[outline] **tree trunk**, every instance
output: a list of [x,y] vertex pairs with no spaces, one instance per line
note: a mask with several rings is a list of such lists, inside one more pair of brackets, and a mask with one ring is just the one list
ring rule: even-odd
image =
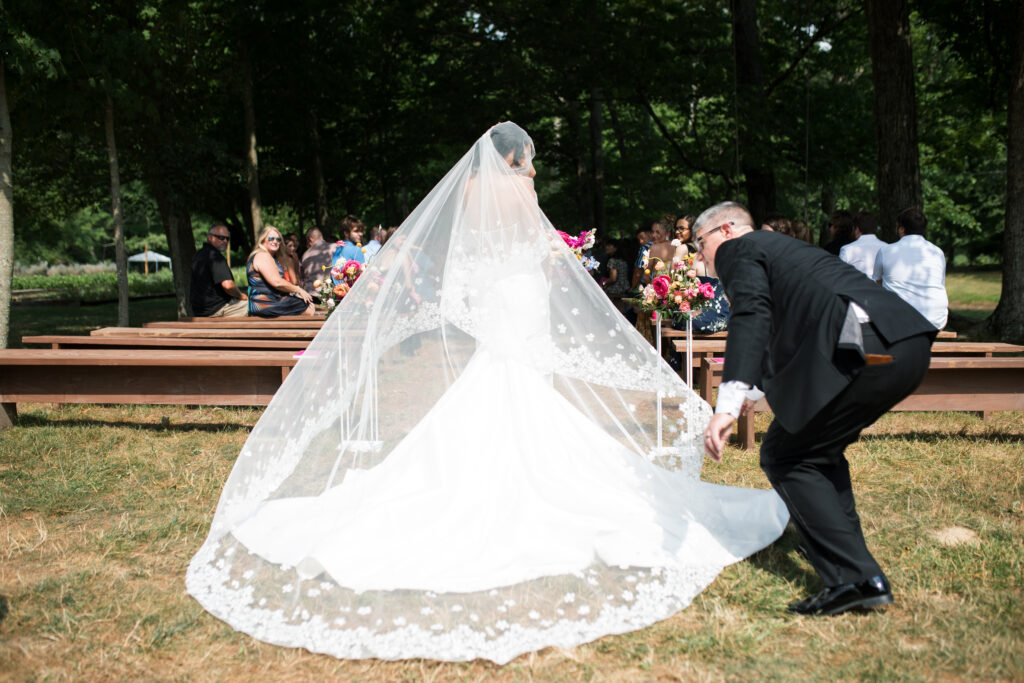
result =
[[314,181],[316,216],[316,224],[321,231],[325,230],[329,219],[326,192],[326,186],[323,172],[321,155],[320,138],[318,130],[318,122],[314,113],[310,112],[309,119],[309,127]]
[[879,220],[883,239],[890,242],[896,239],[896,215],[907,207],[923,207],[919,165],[914,72],[910,33],[908,0],[865,0],[865,4],[874,88],[874,108],[877,148],[877,173]]
[[249,207],[252,218],[254,242],[258,241],[258,237],[264,226],[263,222],[258,171],[258,158],[256,142],[256,131],[255,114],[253,98],[253,81],[251,61],[247,46],[243,43],[240,50],[240,55],[242,74],[242,94],[246,143],[246,161],[245,166],[249,197]]
[[5,81],[5,63],[0,54],[0,348],[7,348],[8,344],[14,256],[13,194],[12,175],[12,131],[8,108]]
[[189,213],[182,209],[177,200],[168,192],[166,184],[161,180],[153,184],[155,197],[164,227],[170,252],[173,282],[177,303],[178,318],[191,316],[190,281],[192,262],[195,252]]
[[591,161],[592,173],[592,195],[594,219],[594,223],[584,228],[595,228],[600,236],[606,234],[606,220],[604,196],[603,122],[602,120],[603,98],[600,87],[594,86],[591,90],[591,108],[589,124],[590,132]]
[[769,142],[765,137],[765,128],[755,121],[768,109],[760,50],[756,6],[756,0],[731,0],[732,32],[735,57],[737,100],[736,104],[739,132],[740,166],[744,175],[749,209],[758,225],[776,210],[776,189]]
[[576,198],[579,209],[581,225],[585,227],[594,225],[593,203],[590,201],[589,182],[585,153],[582,141],[581,119],[579,111],[579,105],[573,100],[569,105],[567,115],[576,165]]
[[119,327],[129,327],[129,293],[127,271],[127,256],[125,248],[123,218],[121,208],[119,172],[116,142],[114,130],[114,111],[112,98],[107,93],[105,108],[105,128],[111,188],[111,195],[118,296],[118,309],[117,318]]
[[988,331],[1006,341],[1024,343],[1024,2],[1017,0],[1015,28],[1012,32],[1012,64],[1010,72],[1008,107],[1007,179],[1001,297],[996,309],[987,323]]

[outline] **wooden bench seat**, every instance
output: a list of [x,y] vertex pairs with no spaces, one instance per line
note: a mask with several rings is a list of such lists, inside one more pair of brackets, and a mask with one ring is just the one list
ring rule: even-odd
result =
[[[1024,411],[1024,357],[947,356],[933,355],[924,379],[916,391],[894,407],[893,411],[967,411],[985,413],[993,411]],[[705,357],[702,361],[699,377],[701,397],[712,403],[712,391],[720,382],[723,364],[721,360]],[[741,449],[751,449],[754,443],[754,415],[741,415],[736,426]],[[763,398],[754,405],[757,412],[771,410]],[[1024,347],[1015,347],[1023,351]]]
[[285,339],[271,338],[249,339],[179,337],[166,338],[133,335],[125,336],[63,335],[35,335],[22,337],[22,343],[48,345],[51,349],[72,348],[150,348],[173,349],[226,349],[249,350],[285,350],[300,351],[308,347],[309,339]]
[[121,349],[0,349],[0,428],[8,428],[16,419],[18,402],[70,403],[221,405],[267,405],[297,360],[292,351]]
[[124,337],[135,336],[172,338],[247,339],[297,339],[312,340],[316,335],[319,329],[297,329],[291,328],[281,329],[201,327],[179,328],[161,328],[145,327],[139,328],[127,327],[107,327],[91,331],[89,336],[101,336]]
[[[1024,354],[1024,346],[998,342],[937,341],[932,344],[932,355],[980,356],[985,357],[990,357],[994,354]],[[691,343],[693,355],[693,367],[699,370],[703,357],[720,357],[724,355],[726,347],[727,338],[703,339],[695,338]],[[685,353],[685,340],[675,340],[673,344],[676,351]]]
[[306,316],[299,320],[291,319],[283,320],[279,318],[267,319],[246,317],[187,319],[172,321],[158,321],[143,323],[142,328],[194,329],[219,328],[263,329],[318,329],[323,326],[325,319]]

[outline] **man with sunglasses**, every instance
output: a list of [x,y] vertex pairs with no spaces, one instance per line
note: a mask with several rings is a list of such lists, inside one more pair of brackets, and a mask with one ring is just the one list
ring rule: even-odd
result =
[[203,317],[239,317],[247,315],[247,296],[238,289],[224,255],[230,244],[230,233],[225,225],[213,225],[208,232],[206,241],[193,259],[190,289],[190,296],[193,315]]
[[855,506],[845,449],[869,425],[917,388],[929,366],[930,346],[936,331],[914,308],[822,249],[777,232],[753,230],[753,219],[742,205],[728,201],[706,210],[695,222],[694,239],[699,258],[720,278],[732,307],[722,380],[715,412],[704,434],[705,451],[716,461],[720,460],[724,443],[741,411],[750,410],[755,399],[765,396],[775,416],[762,441],[759,464],[789,510],[802,540],[802,550],[824,582],[824,591],[788,605],[791,613],[822,616],[881,608],[894,601],[887,579],[867,548]]

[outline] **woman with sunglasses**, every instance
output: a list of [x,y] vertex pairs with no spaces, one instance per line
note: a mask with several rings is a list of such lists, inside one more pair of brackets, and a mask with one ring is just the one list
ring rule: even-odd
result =
[[285,279],[285,269],[282,262],[283,242],[281,234],[275,227],[268,226],[260,233],[257,245],[249,256],[247,263],[247,273],[249,292],[249,315],[268,318],[290,315],[312,315],[315,310],[311,295],[296,284],[290,283]]

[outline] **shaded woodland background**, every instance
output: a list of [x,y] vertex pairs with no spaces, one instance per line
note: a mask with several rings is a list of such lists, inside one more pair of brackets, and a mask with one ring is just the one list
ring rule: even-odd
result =
[[398,1],[274,0],[0,1],[0,303],[0,347],[6,337],[12,262],[86,262],[123,257],[146,246],[172,256],[181,313],[192,252],[212,221],[230,226],[235,259],[244,257],[263,223],[298,232],[318,225],[335,234],[339,218],[353,212],[369,224],[396,225],[491,123],[510,118],[528,129],[538,145],[538,189],[542,207],[556,225],[570,232],[593,227],[605,235],[625,236],[662,213],[695,213],[724,198],[744,201],[759,218],[775,212],[804,220],[820,232],[835,208],[875,210],[885,238],[895,239],[894,214],[904,206],[921,203],[930,221],[928,238],[943,248],[951,264],[1002,267],[1004,296],[985,330],[1000,338],[1024,340],[1024,65],[1024,0],[738,0]]

